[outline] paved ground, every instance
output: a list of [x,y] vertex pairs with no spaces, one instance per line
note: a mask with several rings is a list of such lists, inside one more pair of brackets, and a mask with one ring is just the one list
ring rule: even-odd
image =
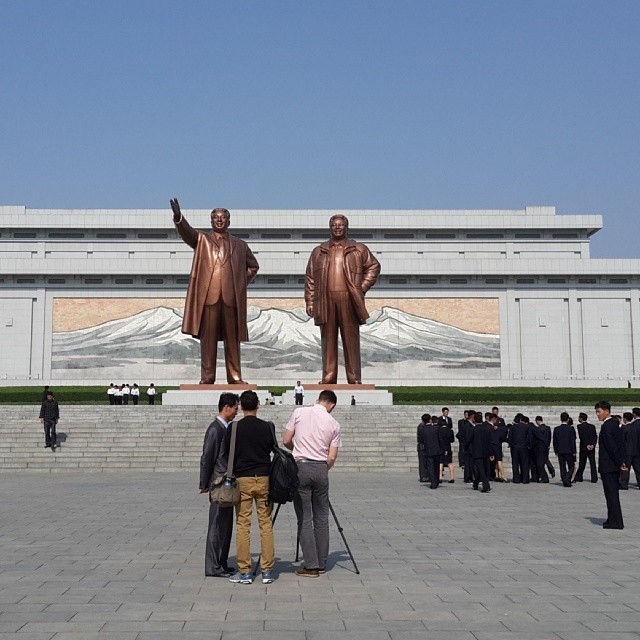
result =
[[582,484],[567,490],[558,485],[496,485],[492,494],[480,495],[459,481],[433,492],[408,475],[331,474],[333,503],[362,574],[356,575],[334,526],[328,574],[317,579],[297,579],[293,573],[294,541],[293,508],[283,508],[276,523],[277,579],[272,585],[237,585],[203,576],[203,547],[206,523],[206,497],[196,495],[194,474],[4,474],[0,476],[0,640],[222,639],[339,640],[445,640],[640,639],[640,490],[622,492],[625,531],[602,531],[604,501],[600,485]]

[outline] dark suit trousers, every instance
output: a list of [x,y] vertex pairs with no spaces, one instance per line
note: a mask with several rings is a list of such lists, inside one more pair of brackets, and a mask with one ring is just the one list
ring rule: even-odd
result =
[[210,503],[209,514],[209,522],[206,542],[205,555],[205,575],[211,575],[224,572],[227,566],[229,552],[232,535],[234,507],[223,508],[214,503]]
[[628,489],[630,479],[631,469],[633,468],[635,474],[636,482],[637,486],[640,487],[640,456],[632,456],[628,464],[629,468],[626,472],[621,472],[620,483],[621,488]]
[[601,473],[601,477],[607,508],[607,520],[609,525],[616,527],[623,527],[623,520],[619,496],[619,492],[620,472],[613,472],[611,473]]
[[417,449],[418,454],[419,470],[419,478],[421,481],[428,480],[426,462],[424,450],[420,448],[420,445],[418,445],[418,451]]
[[464,479],[463,477],[465,483],[469,483],[473,482],[474,473],[474,469],[473,460],[470,454],[464,452],[463,456],[464,466]]
[[478,488],[479,484],[482,483],[482,488],[484,492],[490,490],[489,475],[489,460],[485,458],[473,458],[474,468],[474,479],[473,484],[474,488]]
[[571,479],[575,465],[575,454],[557,454],[559,464],[560,474],[561,479],[564,486],[571,486]]
[[595,449],[590,451],[581,449],[579,452],[579,464],[575,480],[578,482],[583,480],[583,476],[586,466],[587,460],[590,462],[591,482],[597,482],[598,477],[597,472]]
[[531,479],[536,482],[548,483],[550,480],[545,467],[548,453],[545,447],[538,447],[531,451]]
[[523,483],[528,484],[530,481],[529,454],[529,450],[525,448],[517,448],[513,447],[511,451],[513,474],[513,483]]
[[45,444],[50,446],[51,445],[56,446],[57,442],[56,425],[57,421],[53,419],[45,419],[44,422],[45,440]]
[[227,382],[231,384],[241,380],[240,343],[238,337],[236,309],[224,304],[221,297],[214,305],[205,305],[203,312],[200,330],[201,356],[201,379],[209,384],[215,382],[216,374],[218,334],[224,335],[224,348]]
[[439,454],[435,456],[426,456],[426,462],[427,476],[430,482],[430,487],[433,489],[437,488],[439,484],[439,469],[441,457]]

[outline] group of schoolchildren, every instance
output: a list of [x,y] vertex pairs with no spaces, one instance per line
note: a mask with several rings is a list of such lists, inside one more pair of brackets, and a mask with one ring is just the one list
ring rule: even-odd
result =
[[[128,405],[131,399],[132,405],[138,405],[140,397],[140,387],[135,383],[131,385],[127,384],[115,385],[111,383],[107,390],[108,401],[110,405]],[[146,392],[148,404],[152,406],[155,402],[156,389],[152,382]]]

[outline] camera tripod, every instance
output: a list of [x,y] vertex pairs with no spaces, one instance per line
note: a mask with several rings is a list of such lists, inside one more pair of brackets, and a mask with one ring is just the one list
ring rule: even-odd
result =
[[[329,507],[337,528],[345,545],[346,549],[354,568],[356,574],[360,574],[360,573],[343,531],[333,507],[329,500]],[[300,533],[298,528],[296,543],[296,550],[295,561],[299,562],[300,537]],[[276,520],[281,507],[283,503],[278,503],[274,514],[272,518],[272,526]],[[258,556],[253,569],[252,575],[255,576],[257,575],[260,562],[260,556]]]

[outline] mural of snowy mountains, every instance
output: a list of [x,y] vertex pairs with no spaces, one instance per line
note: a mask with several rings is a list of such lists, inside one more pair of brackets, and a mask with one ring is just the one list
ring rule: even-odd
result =
[[[109,321],[93,327],[53,334],[52,365],[53,370],[84,370],[75,374],[97,377],[89,370],[130,370],[132,364],[144,362],[175,367],[188,364],[199,370],[199,341],[181,333],[182,314],[180,310],[164,307],[158,307],[126,318]],[[500,367],[500,340],[498,335],[475,333],[407,313],[392,307],[384,307],[372,313],[367,325],[361,327],[362,368],[388,363],[419,362],[450,370],[460,369],[465,371]],[[265,375],[275,368],[285,369],[295,374],[321,370],[320,331],[302,309],[289,310],[249,307],[248,318],[250,342],[242,344],[243,368],[259,371],[263,370]]]

